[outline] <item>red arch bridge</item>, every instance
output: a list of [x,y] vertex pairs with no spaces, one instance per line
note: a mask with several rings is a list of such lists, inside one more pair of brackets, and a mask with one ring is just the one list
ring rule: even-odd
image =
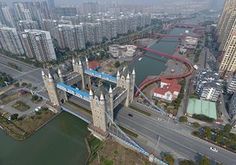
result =
[[139,90],[136,91],[135,95],[136,97],[141,93],[139,92],[145,89],[145,88],[155,82],[160,81],[161,78],[170,79],[179,79],[187,77],[191,75],[194,69],[192,63],[187,59],[183,57],[179,56],[172,55],[154,50],[150,48],[138,47],[139,48],[154,54],[161,57],[166,57],[166,58],[174,60],[182,63],[187,67],[187,71],[181,74],[173,75],[164,75],[153,78],[148,79],[147,77],[139,86]]

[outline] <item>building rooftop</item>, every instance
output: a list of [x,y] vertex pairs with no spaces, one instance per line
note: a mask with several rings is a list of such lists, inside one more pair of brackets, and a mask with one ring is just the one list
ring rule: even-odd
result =
[[217,119],[216,104],[216,103],[208,101],[196,99],[189,99],[189,101],[187,109],[187,113],[191,115],[196,114],[201,114],[214,119]]
[[181,85],[178,84],[176,80],[171,80],[163,79],[160,81],[169,85],[164,85],[163,87],[159,87],[154,89],[154,93],[162,94],[163,96],[166,92],[170,92],[172,93],[176,92],[180,92],[181,88]]

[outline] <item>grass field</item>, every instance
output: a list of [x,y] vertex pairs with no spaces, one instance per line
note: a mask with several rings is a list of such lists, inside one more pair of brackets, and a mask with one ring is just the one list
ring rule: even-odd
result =
[[25,103],[21,101],[17,101],[11,106],[14,108],[22,112],[26,111],[30,109],[30,106]]

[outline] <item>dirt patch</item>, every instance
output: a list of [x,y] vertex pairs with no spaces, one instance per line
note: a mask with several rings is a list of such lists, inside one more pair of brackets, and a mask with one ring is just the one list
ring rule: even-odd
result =
[[151,165],[147,158],[146,158],[142,155],[124,147],[116,142],[110,139],[106,141],[98,152],[96,158],[90,163],[88,164],[93,165],[135,165]]

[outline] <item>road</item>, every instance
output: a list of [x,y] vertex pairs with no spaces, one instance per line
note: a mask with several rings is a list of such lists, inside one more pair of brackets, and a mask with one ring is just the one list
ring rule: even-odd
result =
[[[127,128],[131,128],[143,136],[147,139],[155,142],[157,138],[155,137],[159,136],[161,137],[160,141],[160,145],[164,145],[176,152],[190,159],[194,159],[197,153],[208,156],[210,158],[217,161],[222,162],[226,165],[231,165],[236,164],[235,154],[226,150],[215,146],[207,142],[197,138],[193,136],[187,131],[180,125],[176,125],[172,123],[160,121],[144,115],[137,112],[129,109],[125,109],[120,111],[116,119],[119,124],[120,122],[122,126],[127,126]],[[219,152],[217,153],[210,151],[208,147],[213,146],[218,148]],[[128,116],[129,113],[133,114],[133,117]]]
[[[0,54],[0,71],[8,74],[12,77],[20,81],[22,80],[26,81],[31,82],[33,86],[42,87],[43,83],[42,77],[41,74],[41,68],[35,68],[35,67],[28,64],[22,62],[18,60],[5,56]],[[9,62],[13,63],[19,67],[21,69],[19,70],[12,68],[9,66],[8,65]]]

